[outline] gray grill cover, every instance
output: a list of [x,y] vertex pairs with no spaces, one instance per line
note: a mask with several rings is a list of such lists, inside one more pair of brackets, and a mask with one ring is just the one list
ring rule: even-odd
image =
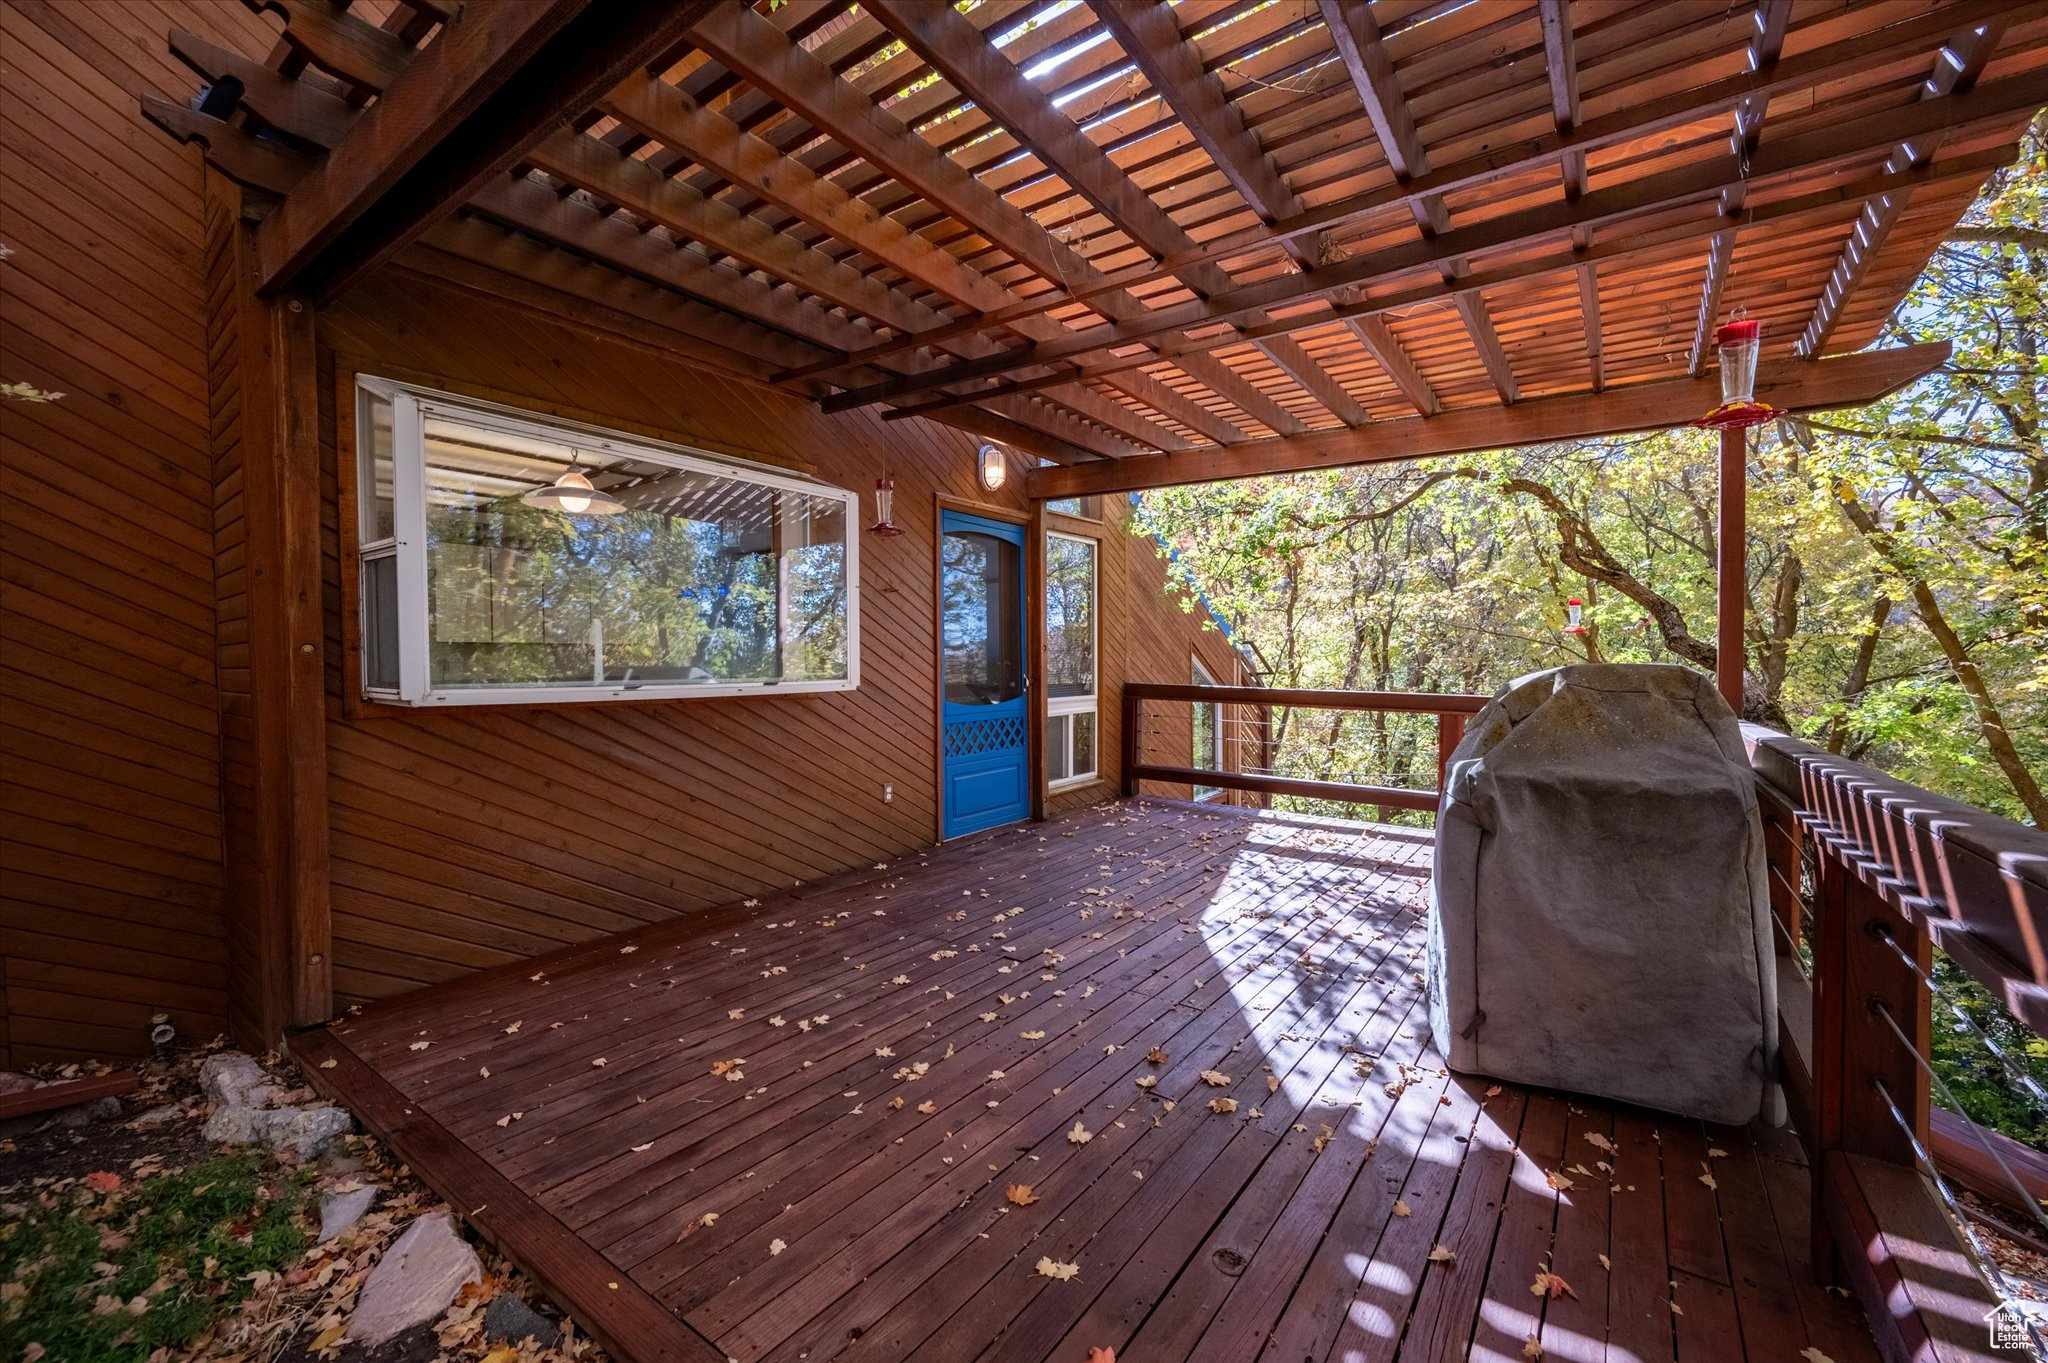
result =
[[1654,665],[1578,665],[1521,678],[1476,716],[1451,759],[1437,824],[1428,970],[1431,1025],[1436,1045],[1455,1070],[1600,1096],[1723,1123],[1783,1119],[1775,1086],[1776,1002],[1763,847],[1752,776],[1735,716],[1708,679],[1683,667]]

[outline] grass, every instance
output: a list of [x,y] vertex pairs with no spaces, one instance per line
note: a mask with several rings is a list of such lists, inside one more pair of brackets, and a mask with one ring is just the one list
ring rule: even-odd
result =
[[213,1157],[193,1167],[100,1191],[105,1175],[8,1204],[0,1234],[0,1358],[63,1360],[67,1363],[130,1363],[160,1348],[184,1349],[248,1296],[265,1274],[280,1273],[299,1262],[312,1240],[301,1219],[311,1196],[312,1171],[278,1172],[256,1151]]

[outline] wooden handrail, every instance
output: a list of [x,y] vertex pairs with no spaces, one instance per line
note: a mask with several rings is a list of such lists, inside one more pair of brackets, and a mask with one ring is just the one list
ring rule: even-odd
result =
[[[1462,737],[1466,718],[1488,704],[1488,697],[1456,693],[1420,693],[1130,682],[1122,688],[1124,795],[1135,795],[1141,781],[1182,783],[1257,793],[1435,812],[1450,756]],[[1422,790],[1148,763],[1141,759],[1143,704],[1150,701],[1253,705],[1268,713],[1275,708],[1339,709],[1366,712],[1434,714],[1437,718],[1437,783],[1434,789]]]
[[[2001,819],[1763,727],[1742,726],[1763,816],[1772,914],[1779,921],[1781,1046],[1788,1097],[1813,1172],[1813,1262],[1825,1273],[1838,1268],[1861,1297],[1886,1356],[1922,1357],[1929,1342],[1950,1331],[1958,1286],[1974,1280],[1965,1252],[1913,1167],[1927,1154],[1945,1174],[1971,1174],[1980,1194],[1998,1161],[1979,1154],[1967,1121],[1936,1121],[1930,1099],[1932,950],[1937,944],[2020,1019],[2040,1031],[2048,1019],[2048,833]],[[2017,1207],[2031,1205],[2032,1188],[2003,1194]],[[1811,954],[1811,980],[1793,967],[1803,949]],[[1810,901],[1812,933],[1801,923]]]

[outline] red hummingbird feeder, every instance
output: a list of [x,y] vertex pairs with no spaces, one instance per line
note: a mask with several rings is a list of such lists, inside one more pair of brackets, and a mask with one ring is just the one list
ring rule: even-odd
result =
[[1783,415],[1781,410],[1756,400],[1754,394],[1761,343],[1761,322],[1739,318],[1722,325],[1716,333],[1722,403],[1695,423],[1698,427],[1717,430],[1746,428],[1764,423]]

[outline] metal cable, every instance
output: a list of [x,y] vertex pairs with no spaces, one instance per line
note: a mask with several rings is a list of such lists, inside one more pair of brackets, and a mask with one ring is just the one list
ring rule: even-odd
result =
[[[2013,1062],[1991,1037],[1957,1004],[1945,1001],[1945,1006],[1973,1031],[1991,1054],[1997,1058],[2011,1080],[2025,1091],[2039,1113],[2048,1114],[2048,1092],[2030,1075]],[[1939,993],[1934,979],[1898,943],[1890,933],[1882,933],[1882,939],[1902,961],[1928,986],[1931,993]]]
[[[1903,1049],[1926,1074],[1945,1100],[1945,1105],[1960,1115],[1961,1109],[1947,1083],[1915,1045],[1908,1039],[1889,1009],[1880,1001],[1874,1001],[1871,1010],[1882,1019],[1901,1043]],[[1985,1137],[1982,1127],[1971,1121],[1970,1128],[1979,1146],[1997,1165],[2044,1231],[2048,1231],[2048,1214],[2032,1196],[1998,1151]]]
[[[1872,1086],[1880,1095],[1893,1119],[1913,1150],[1916,1159],[1936,1190],[1946,1213],[1969,1247],[1972,1265],[2002,1311],[2023,1300],[2011,1288],[1999,1266],[1982,1245],[1946,1180],[1935,1166],[1931,1154],[1922,1143],[1881,1079],[1873,1077]],[[2024,1325],[2036,1357],[2048,1359],[2048,1348],[2033,1320],[2022,1312],[2014,1311]]]

